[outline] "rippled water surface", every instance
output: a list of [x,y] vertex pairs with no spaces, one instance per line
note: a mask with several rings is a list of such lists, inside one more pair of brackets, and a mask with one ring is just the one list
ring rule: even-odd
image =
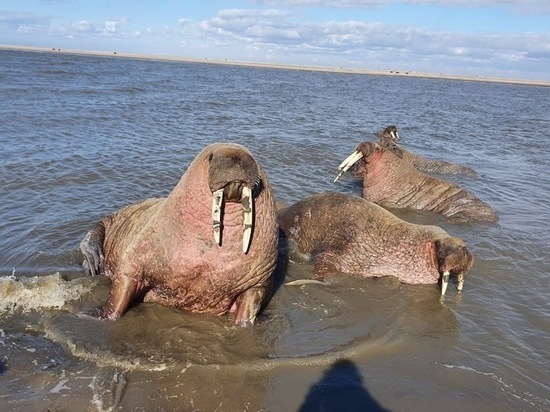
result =
[[[550,409],[550,227],[550,151],[550,89],[543,87],[250,68],[44,53],[0,51],[0,410],[38,411],[191,410],[212,411],[370,410],[417,411],[432,409],[487,411],[545,411]],[[104,303],[110,287],[107,278],[87,278],[81,268],[80,240],[99,218],[133,202],[169,193],[197,153],[210,142],[233,141],[247,146],[267,171],[278,199],[289,204],[314,193],[331,190],[360,195],[360,186],[350,178],[332,184],[337,165],[363,140],[373,140],[375,131],[396,123],[406,148],[421,155],[460,163],[475,169],[482,177],[444,176],[494,206],[501,220],[496,224],[452,224],[440,217],[418,212],[400,213],[405,220],[439,225],[467,242],[476,259],[461,295],[453,289],[442,303],[435,286],[404,285],[391,278],[359,280],[341,275],[325,285],[280,286],[265,312],[266,321],[249,329],[236,328],[229,318],[181,312],[151,304],[137,304],[117,322],[100,322],[78,314]],[[289,280],[312,275],[309,265],[292,263],[278,272]]]

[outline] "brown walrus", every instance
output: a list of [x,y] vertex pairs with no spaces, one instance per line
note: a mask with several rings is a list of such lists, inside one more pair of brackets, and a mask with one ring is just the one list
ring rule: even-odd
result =
[[394,276],[404,283],[419,284],[436,284],[441,277],[441,293],[445,294],[450,275],[458,275],[458,290],[462,290],[464,275],[473,266],[473,258],[462,239],[451,236],[440,227],[434,226],[411,224],[402,220],[380,206],[359,197],[337,193],[323,193],[311,196],[279,211],[278,216],[280,228],[298,250],[299,256],[303,256],[314,265],[314,273],[317,278],[323,279],[335,273],[342,272],[364,277]]
[[363,178],[363,197],[384,207],[399,208],[408,208],[431,211],[441,214],[456,222],[479,221],[487,221],[494,222],[498,220],[498,216],[490,206],[470,193],[447,181],[427,175],[415,169],[413,165],[390,152],[374,142],[361,142],[350,156],[343,161],[339,167],[340,171],[335,181],[352,166],[355,165],[354,174]]
[[118,319],[135,298],[143,296],[145,302],[155,302],[171,307],[220,315],[230,312],[235,314],[235,323],[244,326],[253,323],[262,306],[270,296],[278,249],[278,228],[274,198],[266,174],[246,148],[240,145],[227,143],[215,143],[205,148],[193,161],[179,182],[167,198],[152,198],[126,207],[104,218],[89,232],[80,244],[91,274],[102,272],[113,280],[107,303],[99,312],[100,319]]
[[377,134],[379,138],[379,145],[389,150],[399,157],[412,164],[417,170],[429,173],[448,174],[463,174],[474,177],[479,177],[476,171],[468,167],[458,164],[440,160],[428,159],[419,155],[412,153],[396,143],[400,138],[397,127],[392,125]]

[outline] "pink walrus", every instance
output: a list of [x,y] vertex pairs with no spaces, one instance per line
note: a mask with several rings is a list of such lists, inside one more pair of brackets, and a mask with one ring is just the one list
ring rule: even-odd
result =
[[373,142],[362,142],[357,147],[355,151],[343,161],[339,167],[340,171],[335,181],[354,165],[354,175],[363,178],[363,197],[384,207],[397,208],[408,208],[420,210],[432,211],[443,215],[456,222],[481,221],[497,222],[498,218],[497,214],[489,205],[465,190],[447,181],[427,175],[415,169],[413,165],[395,155],[378,144]]
[[278,230],[274,197],[266,175],[249,151],[241,145],[226,143],[215,143],[205,148],[193,161],[179,182],[167,198],[152,198],[126,207],[104,218],[89,232],[80,245],[91,274],[105,273],[113,281],[106,305],[97,313],[101,319],[118,319],[134,299],[142,296],[144,301],[181,309],[218,315],[234,313],[235,323],[242,326],[253,324],[258,313],[269,298],[277,256]]

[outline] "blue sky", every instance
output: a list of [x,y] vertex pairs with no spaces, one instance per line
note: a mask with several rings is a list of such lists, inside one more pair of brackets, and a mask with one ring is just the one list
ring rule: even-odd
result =
[[405,0],[401,1],[367,0],[246,0],[239,1],[189,0],[146,0],[2,0],[0,7],[0,44],[134,53],[286,64],[410,71],[541,80],[550,80],[550,0]]

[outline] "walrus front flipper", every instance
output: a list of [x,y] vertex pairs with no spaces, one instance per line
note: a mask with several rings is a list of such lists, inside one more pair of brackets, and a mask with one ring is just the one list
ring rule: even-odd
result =
[[137,280],[127,276],[120,275],[113,278],[111,289],[105,306],[101,308],[98,314],[99,319],[106,320],[117,320],[126,310],[137,293],[137,287],[138,283]]
[[101,274],[103,271],[104,254],[103,253],[103,244],[105,237],[105,226],[100,222],[89,231],[81,242],[80,244],[80,248],[85,258],[84,266],[91,276],[95,276]]
[[254,323],[257,315],[262,307],[268,288],[269,287],[254,287],[245,291],[238,296],[230,312],[234,312],[235,317],[234,321],[236,325],[245,327],[246,326],[252,326]]

